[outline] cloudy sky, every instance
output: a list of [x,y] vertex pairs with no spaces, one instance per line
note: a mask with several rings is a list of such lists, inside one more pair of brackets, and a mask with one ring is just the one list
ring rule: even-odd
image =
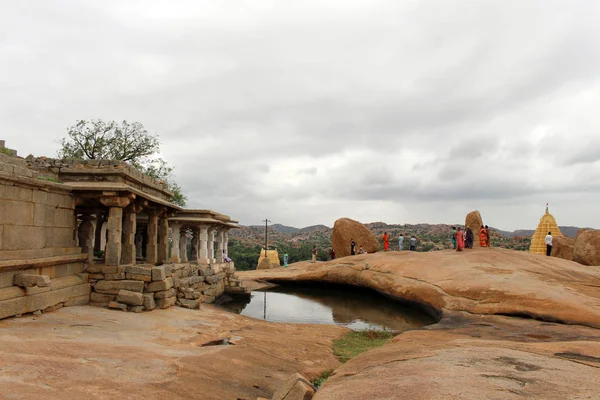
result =
[[214,209],[229,214],[244,224],[258,224],[263,219],[299,227],[321,223],[331,226],[337,218],[347,216],[364,222],[413,223],[460,223],[469,210],[480,209],[485,223],[502,229],[535,228],[547,201],[559,224],[600,227],[600,2],[569,0],[470,0],[411,1],[391,0],[230,0],[226,1],[82,0],[3,0],[0,4],[0,137],[21,154],[55,155],[66,128],[79,119],[136,120],[161,137],[161,154],[175,169],[176,178],[189,198],[189,207]]

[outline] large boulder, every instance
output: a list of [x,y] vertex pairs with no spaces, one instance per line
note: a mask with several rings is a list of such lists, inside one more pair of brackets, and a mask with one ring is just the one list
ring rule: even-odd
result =
[[482,218],[480,212],[477,210],[468,213],[465,220],[465,230],[468,226],[472,231],[474,236],[474,240],[473,247],[476,248],[480,247],[479,238],[479,233],[483,224]]
[[335,251],[337,257],[343,257],[351,255],[351,242],[353,238],[356,245],[356,250],[357,254],[361,245],[367,253],[373,253],[380,250],[380,245],[377,239],[369,229],[359,222],[348,218],[342,218],[337,220],[334,224],[332,235],[332,246]]
[[568,260],[573,260],[574,247],[575,243],[575,239],[562,236],[553,237],[552,250],[551,256],[561,258]]
[[595,266],[600,266],[600,230],[583,229],[578,232],[575,242],[572,260],[584,265]]
[[267,250],[265,255],[265,250],[263,249],[259,258],[258,263],[257,269],[271,269],[280,267],[280,262],[278,252],[276,249],[272,250]]

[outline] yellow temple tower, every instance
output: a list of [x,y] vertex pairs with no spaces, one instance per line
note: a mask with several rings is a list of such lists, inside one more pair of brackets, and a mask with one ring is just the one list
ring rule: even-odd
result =
[[548,208],[548,204],[546,204],[546,211],[540,220],[539,224],[535,232],[532,237],[529,252],[536,254],[546,254],[545,237],[550,231],[553,237],[563,236],[559,228],[555,219],[549,212]]

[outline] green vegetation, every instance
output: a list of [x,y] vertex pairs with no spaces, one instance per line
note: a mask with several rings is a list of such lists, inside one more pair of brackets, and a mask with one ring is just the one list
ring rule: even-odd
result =
[[311,382],[317,389],[320,388],[333,372],[333,370],[329,370],[324,372],[316,378],[314,378]]
[[390,331],[361,330],[350,332],[339,339],[333,341],[334,355],[343,363],[360,354],[371,349],[382,346],[390,341],[396,334]]
[[40,175],[40,176],[35,177],[39,180],[47,181],[57,183],[62,183],[57,177]]
[[0,154],[4,154],[10,156],[14,156],[14,154],[13,150],[4,147],[0,147]]
[[100,120],[78,120],[75,125],[68,128],[67,137],[60,140],[61,148],[57,155],[64,159],[97,160],[118,160],[126,162],[140,171],[156,179],[166,181],[169,190],[174,194],[170,201],[183,207],[188,199],[183,194],[180,187],[174,182],[172,174],[173,168],[168,166],[164,160],[158,156],[160,149],[160,143],[157,135],[150,134],[140,122],[129,123],[123,120],[120,124],[114,121],[107,122]]

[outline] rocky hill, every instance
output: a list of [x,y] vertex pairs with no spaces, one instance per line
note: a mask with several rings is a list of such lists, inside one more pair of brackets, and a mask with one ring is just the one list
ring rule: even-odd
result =
[[[267,227],[269,248],[277,248],[281,257],[287,252],[289,263],[310,259],[312,246],[316,246],[319,252],[318,259],[324,261],[329,259],[332,229],[324,225],[318,225],[301,228],[291,227],[279,224],[274,224]],[[397,237],[401,232],[406,239],[413,235],[418,239],[417,251],[423,252],[437,250],[449,249],[451,245],[450,237],[453,225],[439,224],[389,224],[382,222],[374,222],[365,224],[380,241],[384,231],[391,236],[391,250],[397,250]],[[256,225],[243,226],[230,232],[229,254],[235,262],[237,270],[247,270],[255,268],[261,248],[265,245],[265,227]],[[491,236],[492,246],[520,250],[525,250],[529,249],[531,235],[521,236],[491,228]]]

